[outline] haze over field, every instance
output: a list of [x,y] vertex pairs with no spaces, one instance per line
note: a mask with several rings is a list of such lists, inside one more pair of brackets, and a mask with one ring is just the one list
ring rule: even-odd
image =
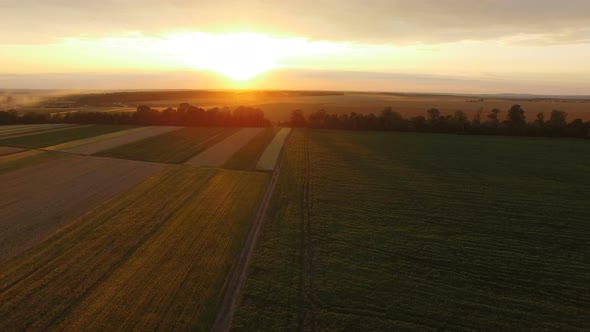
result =
[[237,88],[260,89],[327,89],[467,93],[484,93],[587,94],[590,89],[590,16],[590,2],[583,0],[550,1],[508,0],[471,2],[466,0],[434,1],[373,0],[369,1],[298,1],[288,3],[232,0],[223,2],[111,0],[98,2],[19,0],[3,0],[0,7],[0,88],[71,89]]

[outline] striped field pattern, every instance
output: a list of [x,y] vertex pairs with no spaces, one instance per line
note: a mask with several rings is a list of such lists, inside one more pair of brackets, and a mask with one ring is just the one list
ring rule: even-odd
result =
[[217,301],[227,273],[244,240],[258,203],[268,180],[268,174],[251,173],[173,166],[147,180],[132,190],[83,216],[72,226],[13,261],[0,267],[0,329],[4,331],[16,328],[32,330],[111,330],[115,329],[162,330],[205,330],[215,314]]

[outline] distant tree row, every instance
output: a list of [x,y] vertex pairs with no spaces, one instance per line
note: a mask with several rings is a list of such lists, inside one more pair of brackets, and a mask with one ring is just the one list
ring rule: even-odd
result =
[[35,113],[28,113],[21,116],[16,111],[0,112],[0,124],[37,123],[68,123],[91,124],[116,124],[139,125],[166,125],[189,126],[222,126],[245,127],[262,127],[270,125],[270,121],[266,119],[263,111],[255,108],[240,106],[233,110],[216,108],[207,110],[183,102],[177,109],[170,108],[160,111],[144,105],[138,106],[136,111],[123,113],[115,112],[72,112],[51,114]]
[[[429,132],[442,133],[513,135],[570,137],[590,137],[590,122],[577,119],[568,122],[566,112],[553,110],[547,120],[542,112],[537,114],[534,120],[528,122],[521,105],[513,105],[503,117],[500,109],[493,109],[487,114],[478,111],[471,120],[463,111],[457,111],[450,115],[442,115],[438,109],[429,109],[424,116],[405,118],[399,113],[394,111],[389,107],[384,109],[379,115],[351,113],[347,114],[331,114],[323,110],[313,112],[307,116],[300,110],[293,111],[289,121],[283,124],[295,127],[302,127],[332,129]],[[124,113],[114,112],[73,112],[49,114],[45,113],[29,113],[21,115],[14,111],[0,111],[0,124],[63,123],[98,124],[159,125],[200,126],[264,127],[271,124],[260,109],[241,106],[233,110],[216,108],[207,110],[183,102],[177,109],[170,108],[160,111],[144,105],[138,106],[136,111]]]
[[580,119],[575,119],[570,122],[567,121],[567,113],[555,110],[551,112],[549,119],[545,119],[544,114],[539,112],[533,121],[527,122],[524,111],[520,105],[513,105],[502,119],[502,112],[498,109],[493,109],[487,114],[478,111],[471,120],[463,111],[457,111],[450,115],[442,115],[438,109],[429,109],[424,116],[420,115],[406,119],[399,113],[394,111],[389,107],[385,108],[379,115],[354,113],[346,114],[331,114],[323,110],[313,112],[307,116],[300,110],[293,111],[287,124],[294,127],[302,127],[332,129],[359,130],[406,131],[444,133],[512,135],[568,137],[590,137],[590,121],[585,122]]

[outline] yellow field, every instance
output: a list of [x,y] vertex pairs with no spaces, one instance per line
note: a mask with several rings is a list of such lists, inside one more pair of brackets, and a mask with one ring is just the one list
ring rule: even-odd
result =
[[22,329],[43,330],[51,329],[88,330],[136,329],[142,330],[206,329],[215,312],[218,296],[235,255],[241,247],[260,198],[266,186],[268,175],[259,173],[249,173],[175,166],[148,179],[131,191],[86,214],[71,227],[15,260],[0,267],[0,330],[10,330],[17,326]]

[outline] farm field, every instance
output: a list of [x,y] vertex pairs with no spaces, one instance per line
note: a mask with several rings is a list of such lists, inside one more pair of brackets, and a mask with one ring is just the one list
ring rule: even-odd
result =
[[0,137],[10,136],[25,133],[38,131],[54,129],[54,128],[67,127],[67,125],[63,124],[31,124],[27,125],[4,125],[0,126]]
[[265,128],[240,128],[238,131],[222,140],[218,143],[211,146],[206,150],[187,161],[185,164],[200,167],[204,166],[209,167],[221,167],[237,152],[245,146],[259,134],[263,132]]
[[254,170],[261,155],[280,129],[276,127],[270,127],[265,129],[257,135],[254,138],[227,160],[223,166],[225,168],[241,170]]
[[10,330],[16,327],[32,330],[110,330],[114,329],[167,330],[206,330],[215,314],[216,305],[226,275],[243,242],[269,178],[269,174],[196,168],[183,166],[170,166],[165,170],[149,178],[130,191],[111,200],[82,216],[69,227],[0,268],[0,330]]
[[0,175],[6,173],[19,169],[24,168],[41,163],[47,161],[57,159],[66,156],[63,154],[37,150],[25,150],[25,151],[7,155],[0,156]]
[[115,196],[132,188],[148,176],[161,169],[161,165],[122,160],[66,155],[62,155],[51,160],[56,153],[36,151],[31,151],[29,158],[38,157],[30,162],[30,166],[22,168],[13,167],[13,171],[2,174],[0,165],[0,206],[2,210],[2,217],[0,221],[0,262],[13,257],[47,238],[53,233],[71,222],[95,206]]
[[25,148],[42,148],[60,144],[71,141],[78,140],[132,128],[131,126],[113,125],[92,125],[90,126],[80,126],[53,131],[24,136],[0,139],[0,146],[5,146]]
[[180,127],[161,126],[157,127],[142,127],[116,132],[82,140],[66,143],[51,148],[56,149],[66,152],[85,155],[91,155],[103,151],[111,149],[138,141],[167,133],[176,130],[180,129]]
[[221,128],[188,127],[121,146],[115,148],[100,152],[96,155],[102,156],[127,159],[167,163],[181,163],[185,161],[234,133],[239,129],[235,128]]
[[255,250],[239,308],[233,322],[235,331],[320,330],[520,330],[585,330],[590,312],[590,296],[586,289],[590,283],[590,223],[589,197],[590,147],[585,140],[356,132],[295,130],[287,143],[281,171],[264,228]]
[[0,125],[0,139],[5,139],[33,135],[41,133],[45,133],[78,127],[81,125],[57,124],[39,124],[35,125]]

